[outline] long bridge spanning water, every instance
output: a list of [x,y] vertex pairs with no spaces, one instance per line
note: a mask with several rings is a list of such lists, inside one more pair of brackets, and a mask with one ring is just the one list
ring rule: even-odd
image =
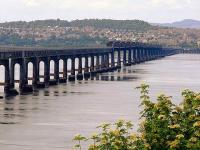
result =
[[[67,81],[71,81],[87,79],[94,76],[98,73],[113,71],[122,67],[120,66],[123,65],[128,66],[143,62],[158,59],[166,56],[173,55],[184,51],[180,49],[168,48],[164,48],[160,46],[156,46],[152,45],[135,43],[123,43],[121,44],[112,44],[111,46],[99,48],[76,48],[70,49],[62,48],[41,48],[9,47],[0,47],[0,65],[3,65],[5,69],[5,78],[4,83],[1,83],[1,86],[4,86],[4,92],[6,96],[11,95],[16,95],[20,93],[24,93],[33,92],[34,89],[41,88],[45,88],[51,85],[56,85],[60,83],[66,83]],[[15,65],[19,63],[20,69],[20,76],[18,81],[14,80],[15,74]],[[28,66],[29,62],[33,64],[33,74],[32,78],[28,78]],[[40,62],[44,62],[44,74],[42,77],[40,74]],[[54,72],[50,74],[50,61],[54,61]],[[15,82],[19,82],[19,93],[15,88]],[[63,70],[60,72],[60,60],[64,61],[62,65]],[[69,70],[67,63],[69,59],[71,62],[71,66]],[[28,80],[32,80],[32,85],[28,84]],[[43,77],[43,81],[39,80]],[[78,67],[76,70],[76,64]]]

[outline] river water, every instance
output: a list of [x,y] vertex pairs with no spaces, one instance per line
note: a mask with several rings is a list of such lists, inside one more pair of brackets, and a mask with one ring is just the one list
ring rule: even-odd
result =
[[140,64],[129,67],[125,67],[118,71],[103,74],[92,80],[63,84],[57,86],[53,86],[47,89],[41,90],[31,95],[22,95],[6,100],[4,99],[0,100],[0,150],[70,150],[73,144],[72,139],[75,134],[79,133],[87,135],[96,131],[95,127],[104,122],[113,122],[119,119],[124,119],[133,121],[135,125],[135,131],[139,121],[140,103],[139,96],[139,91],[135,88],[143,82],[147,83],[151,86],[150,93],[153,100],[159,93],[165,93],[173,97],[173,101],[177,104],[181,102],[181,90],[188,88],[196,91],[200,91],[200,55],[179,54],[161,59]]

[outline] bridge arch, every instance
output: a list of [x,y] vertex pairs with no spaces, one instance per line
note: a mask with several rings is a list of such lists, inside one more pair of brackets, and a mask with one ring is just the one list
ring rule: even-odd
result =
[[0,81],[0,92],[3,92],[5,80],[5,66],[1,64],[0,65],[0,74],[1,72]]
[[59,77],[63,78],[64,76],[64,61],[61,57],[61,59],[59,59]]
[[44,60],[40,60],[38,63],[39,76],[39,80],[40,82],[44,82],[44,73],[45,65]]
[[13,67],[14,71],[14,85],[15,87],[19,87],[20,79],[20,74],[21,64],[17,62],[17,63],[14,64],[14,69]]
[[85,56],[83,57],[82,58],[82,62],[83,74],[85,71],[85,60],[86,60]]
[[88,61],[89,71],[91,68],[91,56],[88,57]]
[[67,74],[70,75],[70,72],[72,68],[71,66],[72,62],[72,58],[67,58]]
[[75,60],[75,75],[79,74],[78,73],[79,65],[79,57],[76,57]]
[[50,62],[50,79],[54,79],[55,75],[55,60],[51,59]]
[[32,61],[28,61],[30,62],[27,62],[27,72],[28,84],[31,84],[32,86],[33,82],[33,70],[34,66]]

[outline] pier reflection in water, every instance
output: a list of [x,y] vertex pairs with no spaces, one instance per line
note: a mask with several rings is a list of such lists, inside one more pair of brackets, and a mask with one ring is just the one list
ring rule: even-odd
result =
[[57,86],[53,86],[47,89],[37,91],[30,95],[23,95],[7,99],[0,99],[0,150],[30,150],[34,149],[41,150],[63,150],[70,149],[73,144],[72,141],[73,136],[77,133],[81,133],[88,135],[96,130],[95,127],[103,122],[113,122],[116,120],[121,118],[133,121],[135,124],[135,130],[137,127],[140,109],[139,91],[135,89],[140,83],[144,81],[151,85],[151,94],[153,98],[159,93],[163,92],[173,96],[175,103],[180,103],[181,99],[180,91],[184,89],[189,88],[200,92],[200,72],[199,68],[200,60],[200,55],[188,55],[177,55],[168,57],[160,60],[152,61],[137,65],[123,68],[119,71],[102,74],[86,81],[72,82],[65,84],[61,84]]

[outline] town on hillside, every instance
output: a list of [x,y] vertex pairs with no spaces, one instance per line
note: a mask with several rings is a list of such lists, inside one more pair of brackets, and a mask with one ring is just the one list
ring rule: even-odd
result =
[[179,28],[171,27],[167,27],[152,25],[146,22],[137,20],[97,20],[93,19],[85,20],[77,20],[70,22],[57,19],[58,20],[43,20],[28,22],[21,22],[23,21],[0,23],[0,45],[29,46],[84,46],[105,45],[108,41],[112,40],[129,41],[147,43],[158,43],[165,46],[181,47],[186,48],[196,47],[200,47],[200,29]]

